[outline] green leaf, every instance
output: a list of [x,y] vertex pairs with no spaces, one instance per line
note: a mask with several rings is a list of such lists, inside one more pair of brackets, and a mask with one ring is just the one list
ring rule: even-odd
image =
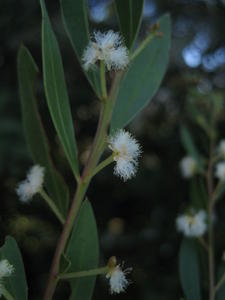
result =
[[111,131],[122,128],[130,122],[135,116],[139,112],[147,105],[154,95],[159,87],[167,67],[170,42],[170,17],[166,15],[159,19],[160,26],[158,30],[162,33],[162,37],[156,37],[156,36],[149,40],[145,46],[135,58],[131,61],[130,66],[121,84],[112,117],[111,127]]
[[191,180],[190,190],[191,202],[191,206],[197,209],[203,209],[207,210],[208,200],[208,194],[205,185],[205,180],[204,178],[194,177]]
[[51,116],[58,135],[61,143],[63,147],[67,158],[69,162],[76,178],[79,176],[78,165],[77,150],[71,113],[68,95],[64,76],[63,67],[62,61],[57,41],[49,20],[45,5],[44,0],[41,0],[42,16],[42,46],[43,68],[44,84],[47,101]]
[[3,283],[4,288],[13,296],[15,300],[26,300],[28,296],[27,294],[28,290],[26,280],[24,268],[22,258],[20,252],[20,251],[14,238],[8,236],[4,244],[0,249],[0,260],[5,259],[7,259],[11,265],[13,265],[14,269],[15,269],[12,275],[4,278]]
[[196,241],[193,239],[186,239],[184,238],[181,244],[179,255],[179,268],[180,278],[185,297],[186,300],[201,300],[200,281],[200,275],[198,255]]
[[[224,300],[225,298],[225,280],[224,282],[220,287],[216,294],[216,300]],[[222,277],[225,273],[225,263],[223,262],[222,262],[219,267],[218,270],[217,282],[219,282]]]
[[[73,48],[80,63],[82,66],[82,61],[81,61],[84,49],[85,49],[89,42],[89,29],[87,11],[87,0],[61,0],[61,8],[64,26]],[[98,68],[96,66],[96,69],[88,71],[89,72],[84,72],[92,87],[98,96],[102,95],[101,94],[100,81],[100,77]]]
[[69,191],[62,178],[54,167],[49,152],[49,147],[48,143],[41,120],[38,110],[37,103],[34,92],[34,87],[38,72],[38,68],[30,53],[26,47],[21,46],[18,53],[18,72],[19,88],[22,107],[22,115],[26,141],[33,159],[35,163],[45,167],[45,184],[49,194],[63,215],[66,216],[68,211],[69,197]]
[[130,49],[135,41],[136,37],[137,37],[140,26],[143,9],[144,4],[144,0],[115,0],[116,8],[119,19],[120,27],[123,37],[124,37],[126,46]]
[[[98,265],[99,250],[98,245],[98,237],[96,223],[93,211],[90,202],[87,200],[85,200],[82,205],[80,209],[79,214],[74,225],[72,235],[67,248],[66,255],[67,259],[69,259],[71,263],[71,266],[67,272],[74,272],[96,268]],[[95,276],[90,277],[80,278],[70,280],[71,288],[72,289],[71,300],[89,300],[91,299],[95,283]]]
[[188,154],[195,160],[198,165],[198,167],[202,170],[203,170],[203,166],[202,164],[200,155],[196,146],[188,129],[184,126],[182,126],[180,131],[181,139],[183,146]]

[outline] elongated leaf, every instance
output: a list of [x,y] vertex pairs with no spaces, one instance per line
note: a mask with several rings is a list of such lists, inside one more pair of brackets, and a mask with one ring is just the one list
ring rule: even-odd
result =
[[[216,300],[224,300],[225,298],[225,280],[222,285],[220,287],[216,294]],[[225,273],[225,263],[223,262],[222,262],[219,267],[218,271],[217,282],[219,282],[222,277]]]
[[159,30],[162,34],[162,37],[155,37],[149,41],[142,51],[137,55],[131,63],[129,68],[121,84],[114,110],[113,112],[111,126],[111,131],[125,126],[134,118],[136,114],[146,106],[152,98],[158,89],[167,67],[170,42],[170,17],[166,15],[159,19],[160,26]]
[[22,115],[26,140],[34,162],[45,167],[45,184],[51,197],[65,217],[66,216],[69,202],[69,191],[62,178],[55,169],[49,154],[49,148],[47,140],[38,110],[34,92],[34,86],[38,71],[38,69],[28,49],[21,45],[18,55],[18,73],[19,87],[22,106]]
[[197,209],[203,209],[203,208],[207,210],[208,200],[208,194],[205,186],[205,182],[204,178],[193,177],[191,181],[190,190],[191,202],[191,206]]
[[41,0],[42,16],[42,48],[43,66],[44,84],[47,101],[51,116],[58,135],[65,152],[67,158],[71,166],[75,176],[78,176],[78,165],[76,141],[75,141],[73,124],[70,107],[63,70],[63,66],[61,57],[57,41],[49,20],[45,5],[44,0]]
[[[70,269],[66,272],[73,272],[92,269],[98,267],[98,258],[99,254],[97,229],[94,214],[90,202],[87,200],[85,200],[81,208],[77,219],[74,226],[72,234],[66,253],[66,257],[70,260],[71,264]],[[70,280],[72,292],[70,300],[89,300],[91,299],[95,283],[95,276],[91,277],[81,278]]]
[[196,241],[192,239],[184,239],[182,242],[180,249],[179,258],[179,266],[180,278],[185,297],[186,300],[201,300],[200,283],[200,274],[198,256],[197,250]]
[[184,126],[182,126],[180,132],[181,136],[181,140],[185,149],[190,156],[192,156],[193,160],[194,158],[196,162],[197,163],[199,168],[202,169],[204,169],[203,168],[201,160],[200,155],[196,146],[188,129]]
[[[64,26],[73,48],[80,63],[82,66],[82,62],[81,60],[83,52],[89,42],[89,29],[87,13],[87,0],[61,0],[61,8]],[[91,70],[87,72],[84,71],[92,87],[98,96],[101,94],[100,85],[100,78],[97,66],[95,70]]]
[[15,300],[26,300],[28,296],[27,293],[28,290],[26,280],[24,268],[22,258],[20,252],[20,251],[14,238],[8,236],[4,244],[0,249],[0,260],[5,259],[7,259],[12,266],[13,264],[14,270],[14,271],[12,275],[8,277],[4,277],[3,285],[6,290],[12,295]]
[[123,36],[125,40],[126,46],[130,49],[134,43],[139,30],[144,3],[144,0],[115,0],[117,13],[119,18],[120,28]]

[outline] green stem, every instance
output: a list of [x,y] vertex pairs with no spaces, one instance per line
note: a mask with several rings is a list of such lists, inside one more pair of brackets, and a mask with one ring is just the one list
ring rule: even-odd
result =
[[100,63],[100,77],[101,87],[103,100],[106,100],[107,98],[107,91],[106,84],[105,69],[105,64],[103,60],[101,60]]
[[2,294],[6,300],[15,300],[13,296],[1,285],[0,288]]
[[220,195],[221,188],[223,187],[224,183],[224,182],[220,180],[217,184],[216,187],[213,192],[212,199],[213,203],[214,203],[216,202]]
[[217,292],[223,284],[225,281],[225,272],[222,277],[220,279],[215,288],[215,292]]
[[103,267],[101,268],[97,268],[95,269],[82,271],[69,273],[59,275],[59,279],[68,279],[84,277],[90,276],[94,276],[98,275],[105,274],[108,272],[108,267]]
[[65,219],[64,218],[53,201],[42,188],[39,192],[40,194],[55,214],[61,223],[63,224],[65,223]]
[[92,178],[104,168],[110,164],[114,161],[113,155],[110,156],[103,161],[98,165],[97,166],[90,174],[86,179],[86,180],[90,180]]
[[213,224],[213,216],[214,212],[213,191],[214,190],[213,185],[213,161],[214,143],[213,139],[211,136],[210,142],[209,157],[209,161],[207,173],[207,185],[209,202],[208,207],[208,218],[209,222],[208,229],[208,258],[209,278],[209,300],[214,300],[215,298],[214,285],[214,276],[215,272],[214,259],[214,245]]
[[62,254],[67,244],[76,217],[79,211],[80,206],[85,195],[87,189],[90,182],[90,179],[86,181],[86,178],[88,178],[95,168],[102,153],[104,149],[108,126],[111,119],[112,112],[119,88],[119,84],[121,80],[123,73],[118,72],[114,80],[110,93],[108,101],[102,102],[102,106],[98,126],[93,144],[90,153],[88,160],[85,167],[80,181],[77,186],[77,189],[74,196],[71,207],[58,242],[56,248],[50,271],[48,281],[44,295],[43,300],[48,300],[52,299],[58,280],[58,276],[60,260]]
[[137,56],[140,54],[147,45],[155,36],[156,32],[155,31],[151,33],[142,41],[142,42],[139,46],[130,56],[130,61],[134,60],[136,57]]
[[201,237],[198,238],[198,239],[200,243],[204,248],[208,253],[208,246],[204,239]]

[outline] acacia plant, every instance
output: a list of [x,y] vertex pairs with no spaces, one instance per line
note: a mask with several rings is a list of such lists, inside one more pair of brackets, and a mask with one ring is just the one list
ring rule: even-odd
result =
[[[38,109],[38,101],[34,92],[34,86],[38,73],[38,68],[30,52],[25,46],[21,46],[18,53],[18,71],[19,89],[22,106],[22,115],[26,140],[34,162],[25,179],[17,186],[16,191],[21,202],[27,203],[37,193],[43,198],[63,227],[57,243],[43,297],[44,300],[52,299],[57,285],[60,280],[68,280],[71,288],[71,299],[79,299],[86,300],[91,299],[95,283],[96,276],[104,274],[109,280],[111,294],[124,292],[129,282],[126,276],[130,269],[122,270],[115,257],[111,257],[106,265],[99,266],[99,244],[95,217],[90,203],[86,196],[86,192],[90,182],[102,169],[112,163],[114,164],[114,174],[118,176],[125,182],[136,174],[138,159],[144,150],[130,133],[123,129],[135,116],[139,112],[148,104],[159,87],[167,66],[170,43],[170,19],[168,15],[161,17],[156,24],[151,27],[142,40],[138,38],[143,8],[144,0],[115,0],[115,5],[120,27],[120,33],[115,32],[111,29],[105,32],[95,31],[90,34],[88,22],[87,5],[85,0],[61,0],[61,11],[65,29],[80,65],[100,104],[99,119],[95,135],[83,171],[79,165],[79,152],[75,138],[76,122],[72,116],[59,46],[49,18],[44,0],[41,0],[42,22],[42,59],[43,81],[46,102],[58,139],[75,180],[74,187],[74,195],[69,195],[69,190],[63,178],[63,174],[58,173],[50,156],[50,149]],[[9,300],[15,299],[24,300],[28,298],[24,268],[19,250],[15,240],[9,236],[0,251],[0,290],[2,295]],[[111,151],[106,159],[101,158],[104,151]]]
[[220,260],[217,259],[219,251],[219,234],[216,233],[221,226],[221,220],[217,216],[217,207],[223,198],[225,189],[225,140],[221,136],[218,124],[224,120],[224,99],[221,93],[213,91],[205,93],[197,90],[191,90],[187,103],[187,110],[190,114],[190,130],[186,125],[181,127],[181,138],[187,154],[181,161],[180,165],[182,174],[185,179],[190,181],[190,190],[188,206],[183,214],[179,215],[176,220],[177,230],[183,233],[184,237],[181,244],[179,255],[179,270],[181,282],[186,300],[200,300],[204,299],[215,300],[221,300],[225,299],[225,271],[224,254],[220,252]]

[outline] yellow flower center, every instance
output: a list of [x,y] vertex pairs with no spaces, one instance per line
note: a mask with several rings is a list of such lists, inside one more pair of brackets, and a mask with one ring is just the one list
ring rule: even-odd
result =
[[190,226],[194,225],[196,222],[196,221],[195,217],[191,216],[186,216],[187,221]]
[[119,151],[117,150],[118,151],[114,151],[113,156],[114,154],[114,160],[117,161],[121,158],[128,159],[128,158],[131,159],[128,157],[127,148],[125,144],[121,146]]

